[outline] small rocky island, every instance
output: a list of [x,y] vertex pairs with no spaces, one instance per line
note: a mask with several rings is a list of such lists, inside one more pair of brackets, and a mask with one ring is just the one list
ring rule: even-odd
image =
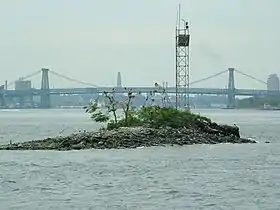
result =
[[[30,141],[21,143],[14,143],[0,146],[0,150],[68,150],[95,149],[115,149],[159,146],[163,146],[203,144],[238,143],[256,143],[256,141],[240,137],[239,129],[237,126],[221,125],[211,121],[210,119],[191,112],[187,110],[179,110],[172,107],[152,105],[142,107],[138,110],[131,108],[131,101],[134,96],[128,92],[128,100],[124,102],[118,102],[111,96],[105,94],[109,102],[105,111],[97,106],[97,103],[91,103],[86,107],[86,112],[91,114],[91,118],[96,122],[108,123],[106,127],[96,132],[81,132],[67,136],[60,136],[52,138],[48,138],[41,140]],[[119,107],[123,110],[123,117],[118,120],[116,112]]]
[[253,140],[239,137],[239,132],[238,128],[225,125],[217,125],[216,128],[207,127],[206,129],[192,128],[182,128],[178,129],[172,128],[162,128],[136,127],[121,127],[116,129],[96,132],[81,132],[64,137],[47,138],[43,140],[38,140],[4,145],[0,146],[0,150],[66,150],[97,149],[112,149],[133,148],[142,147],[176,145],[208,144],[233,143],[257,143]]

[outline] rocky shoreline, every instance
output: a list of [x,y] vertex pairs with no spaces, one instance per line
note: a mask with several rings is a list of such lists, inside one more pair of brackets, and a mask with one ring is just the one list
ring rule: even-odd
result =
[[239,128],[235,126],[221,125],[214,124],[209,125],[205,125],[193,128],[182,128],[178,129],[172,128],[151,128],[143,126],[139,127],[124,127],[112,130],[104,130],[96,132],[81,132],[67,136],[62,136],[40,140],[9,144],[0,146],[0,150],[70,150],[93,149],[116,149],[131,148],[144,147],[174,145],[212,144],[229,143],[237,144],[246,143],[257,143],[253,140],[244,138],[240,138],[239,132]]

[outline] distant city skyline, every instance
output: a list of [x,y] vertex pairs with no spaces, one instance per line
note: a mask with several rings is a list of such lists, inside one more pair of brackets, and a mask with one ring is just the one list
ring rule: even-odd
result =
[[[1,80],[2,85],[5,80],[12,81],[43,68],[49,68],[61,74],[83,81],[101,86],[111,86],[116,85],[117,72],[121,72],[123,86],[149,86],[157,82],[167,81],[170,86],[175,84],[175,64],[174,33],[176,17],[176,10],[180,2],[182,6],[182,16],[190,22],[191,36],[191,81],[206,77],[232,67],[262,80],[266,81],[269,75],[275,73],[279,75],[279,67],[278,50],[280,46],[278,20],[280,16],[277,10],[280,6],[280,2],[275,0],[259,0],[257,5],[254,0],[214,0],[210,1],[204,0],[172,1],[164,0],[152,1],[144,0],[137,2],[120,0],[120,1],[105,2],[94,0],[72,1],[63,0],[57,1],[52,0],[48,1],[27,0],[23,1],[10,0],[0,2],[0,47],[1,60],[0,64]],[[251,88],[266,89],[265,85],[236,74],[236,88]],[[213,87],[222,88],[227,85],[227,74],[197,85],[195,87]],[[61,87],[80,87],[80,85],[50,76],[50,86]],[[31,79],[36,88],[41,84],[39,75]]]

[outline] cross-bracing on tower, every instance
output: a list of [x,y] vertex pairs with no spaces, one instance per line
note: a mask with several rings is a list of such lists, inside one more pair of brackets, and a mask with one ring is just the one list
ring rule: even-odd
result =
[[[176,108],[183,107],[189,109],[190,109],[189,90],[190,90],[189,67],[190,59],[189,55],[189,51],[190,35],[188,22],[186,22],[183,18],[181,21],[180,12],[180,6],[179,4],[178,21],[177,19],[176,30]],[[180,26],[180,22],[184,23],[183,27]],[[183,91],[179,91],[182,90],[183,88]]]

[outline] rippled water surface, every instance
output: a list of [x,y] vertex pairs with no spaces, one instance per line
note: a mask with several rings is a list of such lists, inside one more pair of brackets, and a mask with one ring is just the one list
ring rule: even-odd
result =
[[[200,113],[208,116],[221,123],[235,123],[240,126],[243,136],[254,137],[261,143],[252,145],[197,145],[193,146],[145,148],[129,150],[95,150],[62,152],[50,151],[0,151],[0,209],[21,209],[25,210],[42,209],[95,209],[99,210],[106,209],[118,210],[123,209],[172,210],[199,209],[213,209],[269,210],[280,209],[280,112],[268,111],[214,110],[199,110]],[[55,136],[61,133],[65,135],[80,129],[97,129],[98,125],[94,124],[82,110],[23,110],[19,111],[0,111],[0,143],[6,143],[10,141],[21,141],[43,138],[49,136]],[[267,140],[271,144],[264,144]]]

